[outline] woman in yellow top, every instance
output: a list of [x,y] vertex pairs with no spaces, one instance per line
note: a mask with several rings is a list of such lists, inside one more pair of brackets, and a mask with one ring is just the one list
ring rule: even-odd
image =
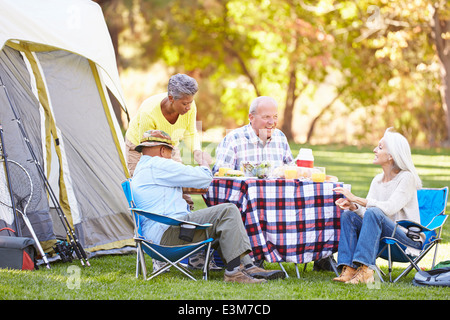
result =
[[[201,142],[196,127],[196,119],[197,109],[194,101],[194,97],[198,90],[198,85],[196,80],[184,74],[176,74],[169,79],[168,88],[168,92],[152,96],[145,100],[139,108],[137,113],[131,120],[125,136],[127,165],[131,177],[142,154],[134,150],[140,142],[144,133],[149,130],[162,130],[169,134],[175,143],[175,147],[178,147],[180,141],[183,140],[194,156],[194,160],[200,164],[204,160],[210,164],[211,160],[210,155],[201,151]],[[175,148],[173,158],[181,161],[179,154],[179,149]]]

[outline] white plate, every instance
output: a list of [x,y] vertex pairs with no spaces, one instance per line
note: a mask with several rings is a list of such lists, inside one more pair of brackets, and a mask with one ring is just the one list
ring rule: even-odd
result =
[[227,177],[226,176],[224,177],[215,176],[212,178],[217,179],[234,180],[238,180],[255,179],[259,179],[256,177]]

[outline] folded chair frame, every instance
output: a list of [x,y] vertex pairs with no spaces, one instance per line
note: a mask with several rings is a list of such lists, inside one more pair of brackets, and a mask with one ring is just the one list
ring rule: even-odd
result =
[[[395,283],[401,278],[408,275],[410,271],[414,268],[418,271],[422,271],[418,266],[418,264],[434,246],[435,248],[435,252],[433,257],[432,268],[434,267],[439,243],[442,239],[440,236],[442,229],[439,229],[439,237],[433,239],[426,247],[426,249],[422,250],[418,256],[414,258],[411,256],[405,253],[404,249],[399,245],[398,240],[392,237],[386,237],[382,239],[385,243],[384,247],[379,251],[377,258],[387,249],[388,255],[388,264],[389,282]],[[392,266],[393,262],[392,255],[392,246],[396,246],[394,248],[406,259],[409,264],[407,268],[403,270],[401,274],[393,281],[392,278]],[[381,277],[380,272],[383,276],[387,276],[381,269],[377,267],[376,270],[377,271],[381,281],[384,282],[383,277]]]
[[[191,279],[195,281],[197,280],[189,270],[183,266],[180,262],[191,255],[203,249],[206,249],[205,262],[202,272],[202,280],[208,280],[208,269],[210,257],[212,239],[210,238],[200,243],[197,243],[196,249],[190,251],[175,261],[170,260],[153,247],[153,244],[140,238],[134,238],[137,245],[136,275],[137,279],[142,272],[144,280],[149,280],[163,273],[172,267],[174,267]],[[147,279],[147,272],[145,260],[145,254],[147,254],[155,259],[168,263],[164,266],[151,274]]]
[[[192,273],[179,262],[184,259],[201,250],[206,250],[205,255],[205,263],[203,267],[202,279],[207,280],[209,263],[211,256],[211,245],[214,239],[209,237],[208,228],[212,227],[211,223],[200,224],[190,221],[186,221],[169,217],[161,214],[150,212],[137,208],[134,202],[131,188],[130,179],[122,182],[122,187],[129,204],[129,209],[132,215],[134,227],[134,239],[137,248],[136,259],[136,279],[142,273],[144,280],[149,280],[157,276],[172,267],[177,269],[192,280],[196,280]],[[196,230],[205,230],[206,240],[199,242],[188,243],[184,245],[166,246],[153,243],[147,240],[142,236],[140,231],[139,216],[143,216],[154,221],[171,226],[179,226],[183,224],[189,224],[194,226]],[[157,260],[166,262],[166,265],[150,274],[149,278],[147,278],[147,269],[145,259],[145,254]]]
[[[377,258],[381,257],[388,260],[389,281],[394,283],[404,276],[408,275],[410,271],[414,268],[418,271],[421,271],[418,264],[428,253],[431,249],[435,249],[431,269],[435,266],[438,249],[438,245],[442,240],[441,236],[443,227],[448,217],[445,212],[448,196],[448,187],[444,187],[439,189],[425,189],[423,190],[434,192],[442,192],[443,197],[442,201],[443,207],[425,226],[412,221],[406,220],[397,221],[392,236],[382,238],[380,242],[380,249]],[[402,244],[394,237],[397,230],[398,226],[402,226],[406,228],[413,226],[420,228],[422,232],[428,233],[426,239],[418,256],[416,257],[406,253],[406,246]],[[404,262],[409,264],[393,282],[392,278],[392,266],[393,262]],[[383,276],[387,276],[377,265],[375,269],[381,281],[384,282]],[[387,257],[383,255],[387,248]]]

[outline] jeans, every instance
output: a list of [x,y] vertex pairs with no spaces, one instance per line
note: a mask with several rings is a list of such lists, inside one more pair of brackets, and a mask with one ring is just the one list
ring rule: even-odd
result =
[[[346,265],[356,269],[360,263],[368,266],[375,266],[376,257],[379,251],[379,243],[381,238],[386,237],[391,237],[395,227],[395,223],[384,214],[379,208],[373,207],[369,207],[362,218],[352,211],[344,211],[341,216],[341,231],[338,249],[338,265]],[[408,238],[405,232],[398,227],[394,237],[396,239],[404,245],[419,249],[421,248],[421,243]]]

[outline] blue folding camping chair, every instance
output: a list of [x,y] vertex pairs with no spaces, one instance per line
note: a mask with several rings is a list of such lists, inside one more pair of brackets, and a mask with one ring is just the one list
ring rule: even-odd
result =
[[[434,247],[435,250],[431,269],[435,266],[438,247],[438,243],[442,240],[441,238],[442,228],[448,216],[445,213],[448,196],[448,186],[441,188],[424,188],[417,191],[420,214],[420,224],[407,220],[397,221],[392,237],[385,237],[380,240],[380,249],[377,258],[380,257],[388,261],[389,281],[392,282],[397,282],[401,277],[405,276],[414,268],[418,271],[420,271],[418,264],[427,253]],[[394,238],[398,225],[408,229],[412,226],[417,227],[425,234],[426,238],[418,255],[414,255],[407,247]],[[393,281],[392,280],[392,262],[409,263],[408,267]],[[383,282],[380,272],[384,274],[377,266],[377,271],[380,277]]]
[[[122,181],[122,187],[128,201],[134,224],[134,237],[137,247],[136,270],[136,279],[142,271],[144,280],[150,280],[172,267],[175,267],[192,280],[196,280],[191,272],[179,262],[200,250],[206,250],[205,257],[205,263],[203,269],[203,279],[207,281],[208,275],[208,270],[211,247],[214,238],[209,238],[208,229],[213,224],[202,224],[176,219],[157,213],[153,213],[137,208],[134,203],[130,180]],[[201,229],[205,230],[207,239],[204,241],[173,246],[159,245],[147,240],[142,236],[141,224],[142,216],[157,222],[173,226],[179,226],[182,224],[188,224],[193,226],[197,229]],[[152,258],[166,263],[165,266],[155,271],[147,278],[147,270],[144,256],[144,252]]]

